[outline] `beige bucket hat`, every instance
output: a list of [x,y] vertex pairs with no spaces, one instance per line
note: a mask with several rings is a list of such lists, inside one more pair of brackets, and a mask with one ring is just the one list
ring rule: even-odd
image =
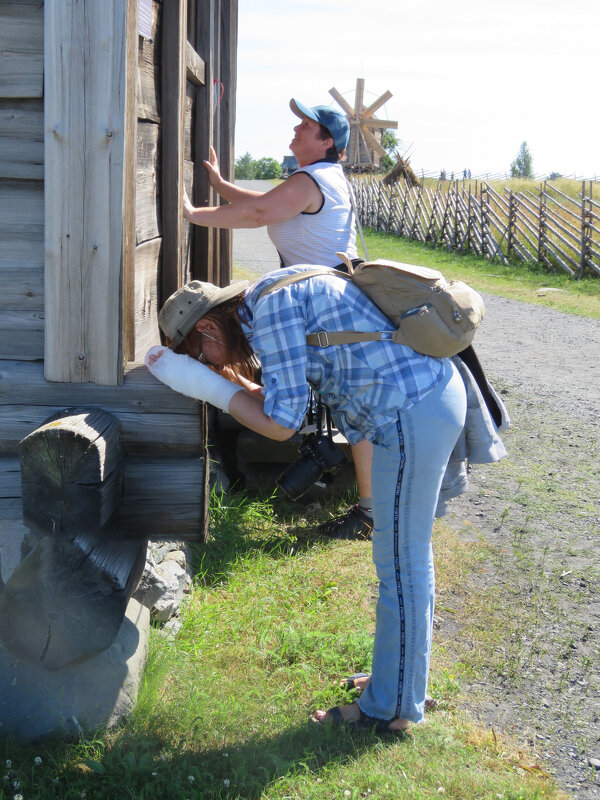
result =
[[234,297],[242,292],[248,286],[249,280],[238,281],[226,287],[222,288],[210,283],[194,280],[180,288],[167,299],[159,313],[158,322],[165,335],[169,340],[169,348],[175,349],[191,331],[197,322],[213,308],[221,303]]

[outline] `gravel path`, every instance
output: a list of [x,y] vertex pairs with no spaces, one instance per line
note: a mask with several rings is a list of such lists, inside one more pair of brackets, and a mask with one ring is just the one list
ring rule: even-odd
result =
[[[483,588],[500,587],[504,596],[512,599],[512,611],[522,609],[523,622],[512,641],[506,643],[492,671],[481,684],[469,687],[472,714],[498,731],[506,728],[525,738],[552,772],[561,787],[581,800],[600,798],[600,508],[600,470],[598,462],[600,379],[600,322],[493,296],[485,296],[486,318],[476,341],[477,352],[490,380],[502,394],[512,419],[512,428],[503,437],[509,453],[508,465],[475,466],[470,476],[470,493],[453,501],[448,520],[455,531],[467,541],[475,533],[493,544],[496,552],[483,576]],[[441,624],[440,636],[461,635],[449,625]]]
[[[474,467],[470,479],[470,493],[453,501],[446,521],[465,543],[479,536],[491,543],[493,554],[485,572],[478,574],[469,590],[483,592],[498,587],[524,622],[510,641],[504,643],[484,679],[470,686],[463,683],[473,716],[496,730],[510,730],[529,743],[562,788],[580,800],[600,799],[600,503],[600,471],[597,452],[600,435],[600,322],[494,296],[485,296],[486,318],[476,338],[476,350],[491,382],[502,394],[512,419],[512,428],[503,437],[510,455],[502,464]],[[234,261],[260,274],[279,265],[264,231],[234,232]],[[445,617],[437,625],[436,636],[441,643],[463,642],[461,628]]]

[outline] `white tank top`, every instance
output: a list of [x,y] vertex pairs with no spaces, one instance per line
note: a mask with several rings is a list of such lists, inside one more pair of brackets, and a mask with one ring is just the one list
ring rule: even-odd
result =
[[319,162],[296,170],[310,175],[317,185],[323,197],[323,204],[317,212],[308,213],[304,212],[284,222],[267,225],[268,235],[281,256],[284,267],[300,264],[311,264],[327,266],[337,266],[340,262],[336,252],[346,252],[352,258],[357,258],[355,221],[347,182],[340,164],[328,162]]

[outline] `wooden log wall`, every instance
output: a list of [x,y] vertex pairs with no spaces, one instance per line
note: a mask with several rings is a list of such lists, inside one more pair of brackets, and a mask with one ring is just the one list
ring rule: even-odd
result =
[[[143,532],[150,537],[197,537],[204,524],[205,460],[202,456],[203,422],[197,402],[173,392],[155,379],[144,367],[137,365],[126,371],[123,385],[114,387],[85,384],[69,385],[68,405],[94,407],[114,414],[121,424],[121,442],[127,455],[124,467],[123,500],[118,512],[120,523],[127,532]],[[64,384],[45,381],[42,362],[18,362],[6,360],[0,362],[0,521],[21,518],[21,479],[18,452],[19,442],[42,425],[49,417],[66,406]],[[23,386],[27,387],[28,401],[24,403]]]
[[[207,474],[203,432],[207,420],[200,404],[171,392],[139,366],[146,349],[159,341],[157,316],[165,286],[160,279],[170,275],[171,289],[193,277],[225,284],[231,279],[230,232],[206,231],[196,237],[180,214],[183,183],[198,202],[216,202],[201,162],[215,144],[224,176],[232,176],[237,18],[237,0],[153,0],[151,39],[138,36],[131,4],[117,0],[99,6],[90,0],[69,5],[56,0],[0,0],[0,522],[21,517],[21,478],[17,454],[18,443],[59,409],[84,405],[107,410],[119,418],[126,457],[123,480],[125,501],[118,513],[126,530],[142,526],[146,535],[201,536],[206,518]],[[86,115],[76,112],[84,96],[94,106],[83,135],[85,147],[117,152],[116,141],[123,142],[121,193],[112,173],[99,174],[97,157],[93,183],[108,189],[102,201],[76,172],[77,163],[66,156]],[[81,260],[71,258],[75,280],[67,279],[60,242],[74,250],[73,236],[65,225],[54,225],[59,204],[71,214],[78,197],[89,224],[78,226],[78,248],[96,246],[94,259],[111,252],[110,269],[102,266],[87,279]],[[165,147],[165,119],[172,119],[171,79],[182,63],[182,103],[172,112],[178,116],[175,148]],[[83,336],[91,349],[81,348],[75,374],[63,340],[65,327],[70,327],[70,345]],[[81,286],[81,296],[75,298],[81,321],[57,311],[75,285]],[[45,99],[66,123],[64,129],[44,114],[44,67],[57,80],[49,82]],[[88,368],[87,354],[97,347],[111,349],[111,358],[100,369]],[[100,293],[104,317],[90,312],[99,293],[89,288],[110,271],[111,285]],[[49,158],[55,147],[70,171],[72,188],[59,180],[60,159]],[[51,361],[45,364],[44,327],[53,330]],[[91,69],[69,67],[70,81],[64,81],[65,58],[76,64],[78,56]],[[45,260],[51,262],[50,294],[44,295]],[[106,201],[111,192],[119,194],[119,219],[115,220],[116,205]],[[166,232],[176,261],[164,258]],[[80,10],[85,6],[101,17],[92,21]],[[114,67],[102,80],[102,58]],[[165,200],[163,188],[176,186],[176,193]],[[177,60],[170,57],[173,38],[178,42]],[[44,183],[55,188],[44,204]],[[165,18],[171,26],[167,44],[163,35]],[[127,73],[116,91],[110,81]],[[69,12],[78,15],[78,24],[69,24]],[[119,158],[110,160],[110,170],[118,166]],[[117,109],[125,109],[119,127]],[[111,250],[119,239],[122,252]],[[123,25],[114,24],[121,11]],[[116,35],[103,35],[111,27]]]
[[539,264],[551,270],[564,271],[576,278],[588,275],[600,275],[600,203],[593,199],[593,182],[583,181],[578,200],[567,196],[549,182],[542,183],[537,192],[515,192],[505,189],[502,195],[484,181],[466,185],[457,181],[448,185],[440,183],[433,189],[421,185],[410,188],[403,180],[388,186],[372,178],[351,178],[361,223],[366,227],[462,252],[467,252],[508,263],[512,257],[525,262]]
[[7,2],[0,2],[0,358],[20,360],[35,360],[43,357],[44,303],[44,209],[43,186],[44,171],[43,64],[43,5],[38,2]]

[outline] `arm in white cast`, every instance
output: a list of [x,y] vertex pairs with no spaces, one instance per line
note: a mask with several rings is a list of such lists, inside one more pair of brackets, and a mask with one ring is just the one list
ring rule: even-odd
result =
[[[205,365],[187,355],[177,354],[170,349],[159,346],[154,346],[146,353],[145,362],[150,372],[157,378],[174,390],[187,396],[210,403],[228,413],[231,399],[237,392],[244,391],[240,386],[219,375]],[[158,356],[154,360],[149,356]]]

